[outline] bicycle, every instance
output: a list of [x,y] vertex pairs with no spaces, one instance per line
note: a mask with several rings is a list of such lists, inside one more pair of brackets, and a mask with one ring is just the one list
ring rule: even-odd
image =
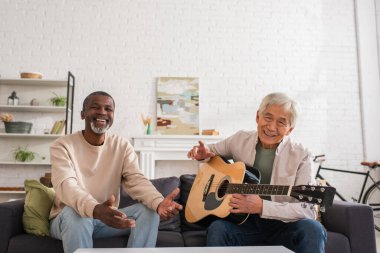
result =
[[[355,174],[364,176],[363,184],[358,199],[352,198],[354,202],[366,204],[372,207],[373,211],[375,228],[376,230],[380,231],[380,179],[378,182],[372,177],[371,172],[375,170],[378,167],[380,167],[380,163],[361,163],[366,166],[367,170],[366,172],[361,172],[353,171],[323,167],[322,164],[325,160],[325,155],[320,155],[314,156],[313,161],[319,164],[315,178],[320,179],[325,181],[327,186],[331,186],[331,184],[325,180],[325,179],[321,174],[321,170],[331,171],[345,173]],[[343,201],[347,201],[343,196],[343,195],[336,191],[336,196]],[[368,178],[374,183],[371,185],[365,191]]]

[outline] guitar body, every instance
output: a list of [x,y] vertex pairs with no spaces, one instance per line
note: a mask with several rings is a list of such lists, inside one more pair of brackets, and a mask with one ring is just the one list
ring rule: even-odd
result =
[[232,222],[237,223],[242,223],[248,218],[249,214],[230,214],[230,209],[229,202],[233,193],[244,194],[253,194],[263,196],[291,196],[301,202],[305,202],[319,205],[324,208],[332,205],[336,190],[332,187],[323,186],[303,185],[292,186],[286,185],[279,185],[259,184],[260,179],[260,175],[259,171],[249,167],[246,167],[244,163],[238,162],[231,164],[224,160],[218,156],[214,156],[209,162],[202,165],[195,178],[186,204],[185,215],[186,220],[191,223],[197,222],[210,215],[215,217],[227,219]]
[[[187,202],[185,213],[186,220],[191,223],[199,221],[207,216],[212,215],[216,216],[220,218],[225,218],[230,215],[230,208],[229,203],[231,196],[230,194],[225,194],[225,183],[235,183],[240,184],[243,182],[245,174],[245,164],[241,162],[238,162],[231,164],[226,163],[221,157],[215,155],[209,162],[202,165],[198,172],[191,189]],[[241,220],[245,219],[246,215],[244,215]],[[233,219],[239,219],[234,217]]]

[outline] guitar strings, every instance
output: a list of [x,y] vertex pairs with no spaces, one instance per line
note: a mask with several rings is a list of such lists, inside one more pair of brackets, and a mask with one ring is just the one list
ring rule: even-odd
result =
[[[265,187],[270,188],[282,188],[282,190],[288,190],[290,186],[291,188],[292,186],[292,190],[301,190],[305,191],[307,189],[303,189],[299,186],[280,185],[260,184],[254,184],[236,183],[212,183],[210,184],[210,188],[212,187],[214,188],[220,186],[219,189],[226,189],[230,187],[236,187],[243,188],[245,189],[250,187],[254,188],[265,189]],[[315,190],[320,190],[320,189],[319,187],[315,187]],[[326,187],[321,187],[321,188],[325,188]],[[207,186],[207,185],[208,184],[204,185]]]
[[[288,195],[289,186],[278,185],[258,184],[257,185],[253,184],[247,185],[249,184],[238,184],[230,183],[222,185],[218,184],[219,183],[212,183],[209,189],[210,190],[216,190],[221,193],[225,193],[230,194],[227,190],[236,190],[236,187],[237,188],[243,192],[240,193],[244,194],[248,194],[269,195],[267,196],[276,195],[281,196]],[[216,187],[219,186],[220,185],[220,187]]]
[[[219,183],[213,183],[209,186],[212,187],[216,187],[220,185],[219,189],[224,189],[230,187],[235,187],[246,188],[250,187],[257,188],[266,188],[264,187],[273,188],[288,188],[291,186],[285,185],[278,185],[260,184],[247,184],[229,183],[224,185]],[[207,186],[207,185],[208,184],[204,185]]]
[[[264,192],[257,193],[255,194],[262,195],[269,195],[288,196],[288,191],[290,186],[280,185],[257,184],[250,184],[228,183],[223,184],[225,185],[219,183],[211,183],[209,190],[218,190],[218,192],[222,191],[226,192],[228,189],[232,189],[233,187],[244,188],[241,190],[247,190],[250,194],[252,191],[263,190]],[[299,192],[292,191],[292,196],[296,199],[302,202],[316,203],[315,202],[315,198],[306,194],[298,193]],[[265,189],[266,186],[270,188],[283,188],[281,189]],[[292,190],[293,189],[297,189],[295,188],[301,189],[297,186],[293,186]],[[311,201],[309,198],[312,197]],[[301,198],[298,196],[302,196]],[[281,191],[281,193],[278,192]],[[226,193],[229,194],[231,193]],[[246,193],[241,193],[244,194]]]
[[[251,186],[255,187],[253,186],[265,187],[263,186],[278,187],[289,187],[289,185],[279,185],[263,184],[252,184],[246,183],[248,184],[244,183],[226,183],[227,186],[241,186],[246,187]],[[222,184],[218,183],[211,183],[211,186],[223,185],[223,182]]]

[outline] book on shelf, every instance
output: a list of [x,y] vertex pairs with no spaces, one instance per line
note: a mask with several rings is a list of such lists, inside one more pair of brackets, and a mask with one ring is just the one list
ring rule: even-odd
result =
[[59,122],[61,121],[55,121],[53,126],[50,132],[50,134],[56,134],[58,128],[60,123]]
[[207,130],[202,130],[202,135],[219,135],[219,131],[214,129],[205,129]]
[[64,134],[65,130],[66,122],[66,120],[58,120],[57,122],[56,120],[51,130],[50,134]]

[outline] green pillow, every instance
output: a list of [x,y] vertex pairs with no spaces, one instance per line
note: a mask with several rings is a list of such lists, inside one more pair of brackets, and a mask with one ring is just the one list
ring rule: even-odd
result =
[[24,230],[29,233],[41,236],[49,236],[49,218],[50,212],[54,199],[55,193],[53,189],[45,186],[36,180],[25,180],[24,184],[26,193],[24,206],[23,221]]

